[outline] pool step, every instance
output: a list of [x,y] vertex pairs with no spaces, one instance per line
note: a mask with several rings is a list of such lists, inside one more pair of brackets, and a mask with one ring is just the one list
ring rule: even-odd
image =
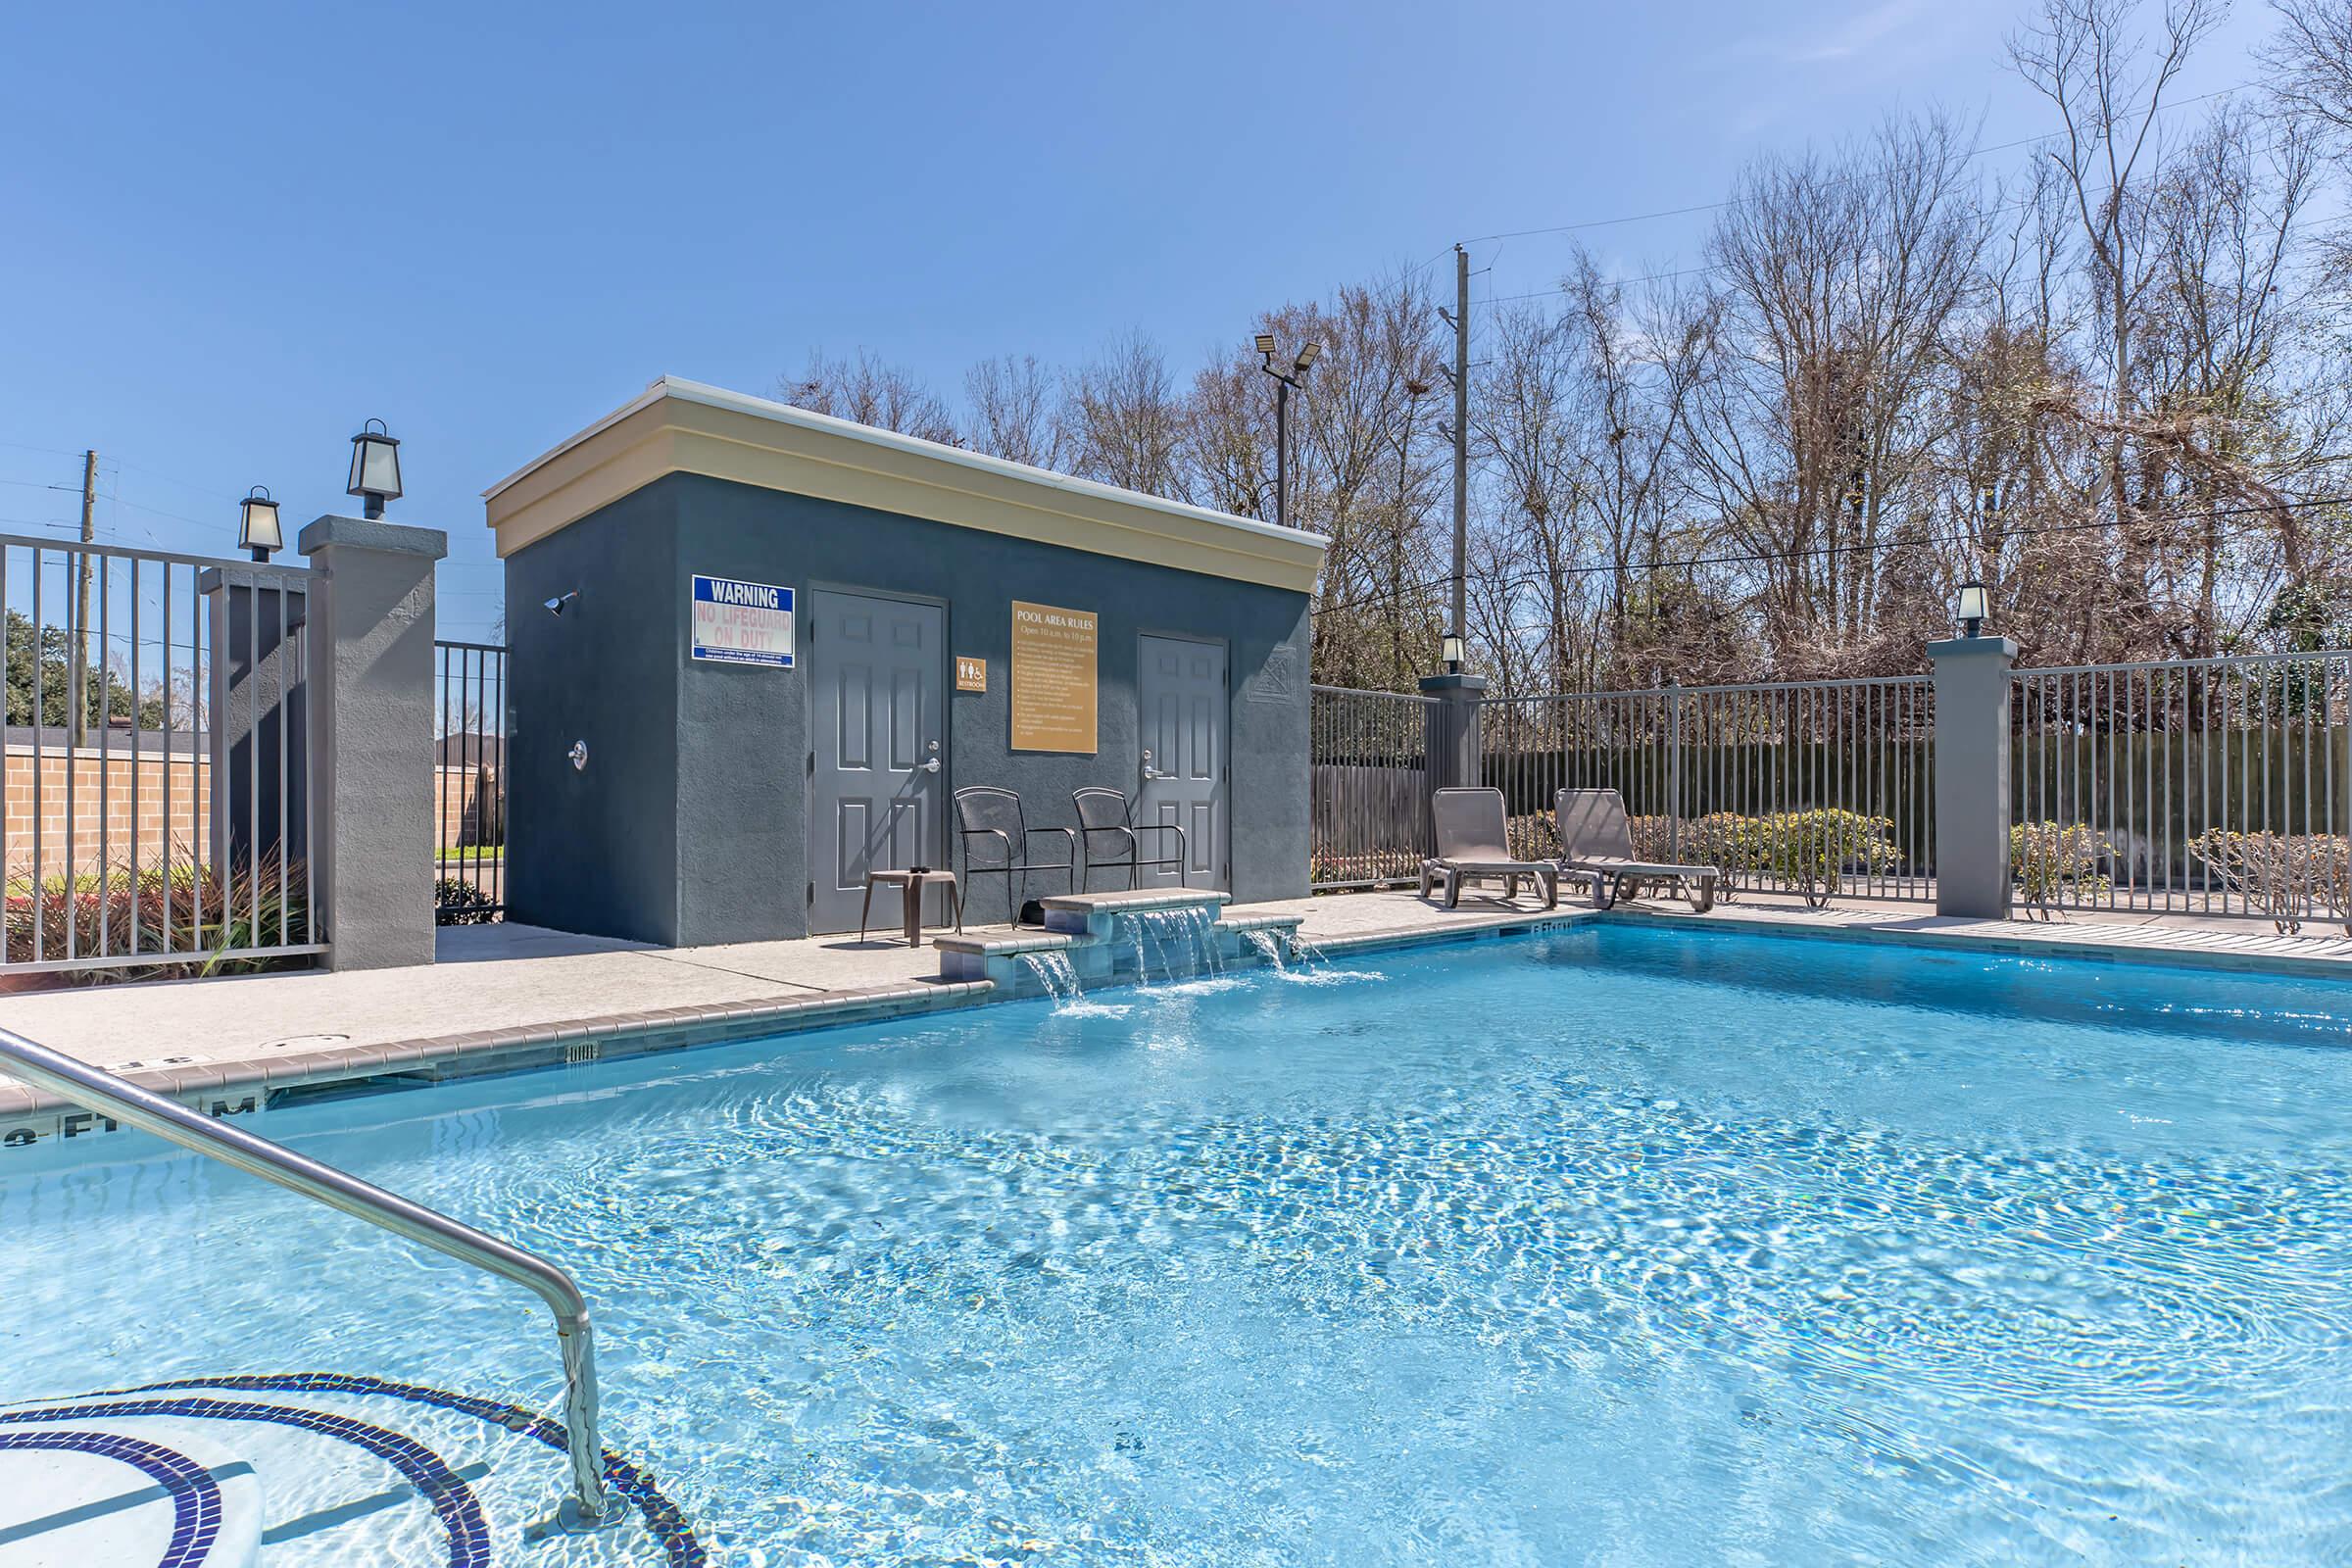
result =
[[248,1568],[258,1562],[265,1505],[258,1468],[217,1433],[190,1430],[172,1422],[127,1418],[103,1422],[79,1421],[58,1426],[0,1427],[0,1568],[59,1568],[81,1564],[167,1564],[173,1568]]
[[389,1568],[482,1568],[546,1560],[549,1551],[581,1568],[697,1568],[708,1559],[688,1525],[642,1466],[606,1450],[612,1526],[554,1545],[556,1505],[568,1483],[561,1428],[534,1410],[419,1386],[334,1373],[189,1380],[0,1409],[0,1568],[73,1564],[172,1568],[243,1568],[246,1564],[380,1563]]

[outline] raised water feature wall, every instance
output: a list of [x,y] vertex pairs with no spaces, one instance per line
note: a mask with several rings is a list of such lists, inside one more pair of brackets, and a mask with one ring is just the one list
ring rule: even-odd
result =
[[1233,969],[1285,961],[1296,955],[1298,915],[1226,916],[1223,893],[1181,890],[1143,890],[1044,899],[1046,929],[993,937],[946,935],[936,939],[943,981],[990,979],[1003,995],[1066,997],[1083,988],[1194,980]]

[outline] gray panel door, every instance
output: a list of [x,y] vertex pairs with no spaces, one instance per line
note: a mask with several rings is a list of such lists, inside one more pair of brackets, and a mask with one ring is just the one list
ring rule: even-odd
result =
[[[944,730],[943,725],[944,612],[941,607],[816,589],[809,594],[812,763],[809,802],[810,929],[816,933],[858,929],[866,870],[943,864]],[[902,916],[897,894],[883,889],[876,894],[873,917],[887,929]]]
[[[1227,757],[1229,715],[1226,652],[1222,644],[1148,635],[1141,638],[1141,744],[1149,753],[1135,814],[1139,821],[1181,825],[1187,834],[1187,879],[1194,888],[1230,889]],[[1145,835],[1141,848],[1145,857],[1173,851],[1169,835]],[[1174,887],[1177,877],[1172,872],[1145,873],[1138,885]]]

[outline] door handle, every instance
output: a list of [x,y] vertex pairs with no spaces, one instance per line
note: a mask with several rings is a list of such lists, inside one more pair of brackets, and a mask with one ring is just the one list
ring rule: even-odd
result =
[[1154,767],[1152,761],[1152,753],[1148,749],[1141,752],[1141,776],[1147,782],[1164,779],[1173,776]]
[[936,757],[931,757],[919,765],[919,770],[929,773],[935,774],[939,772],[941,767],[940,760]]

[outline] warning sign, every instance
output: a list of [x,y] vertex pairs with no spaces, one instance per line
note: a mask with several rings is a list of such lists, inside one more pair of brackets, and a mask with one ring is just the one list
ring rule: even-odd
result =
[[697,574],[692,577],[690,651],[691,660],[784,668],[794,668],[794,590],[787,587]]

